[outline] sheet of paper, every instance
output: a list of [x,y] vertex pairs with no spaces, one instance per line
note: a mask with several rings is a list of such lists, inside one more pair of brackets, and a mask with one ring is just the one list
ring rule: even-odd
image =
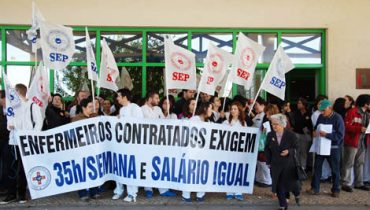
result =
[[270,132],[271,132],[271,128],[270,123],[269,121],[265,121],[267,122],[263,123],[263,128],[267,129],[266,130],[266,134]]
[[367,134],[369,134],[370,132],[370,122],[367,128],[366,133]]

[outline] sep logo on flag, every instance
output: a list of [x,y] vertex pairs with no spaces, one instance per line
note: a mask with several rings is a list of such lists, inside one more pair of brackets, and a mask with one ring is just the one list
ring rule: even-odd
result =
[[248,69],[252,67],[251,66],[254,64],[256,57],[256,55],[253,49],[249,48],[246,48],[242,51],[240,59],[244,68]]
[[189,70],[192,64],[191,60],[183,54],[179,52],[174,52],[171,56],[171,62],[176,68],[180,70],[185,71]]
[[34,167],[29,171],[28,176],[29,182],[31,186],[30,187],[35,190],[42,190],[48,187],[51,181],[51,175],[48,169],[44,167],[40,166],[35,166],[37,167]]
[[[70,42],[68,38],[68,36],[64,31],[55,29],[53,30],[51,30],[47,36],[47,43],[49,46],[51,48],[57,51],[63,52],[67,51],[70,47]],[[65,62],[67,59],[68,61],[69,56],[64,54],[58,53],[50,53],[49,57],[51,62],[58,61]]]
[[208,70],[210,74],[216,75],[220,74],[222,70],[224,65],[224,61],[223,57],[219,53],[215,53],[215,54],[210,55],[210,59],[208,63]]

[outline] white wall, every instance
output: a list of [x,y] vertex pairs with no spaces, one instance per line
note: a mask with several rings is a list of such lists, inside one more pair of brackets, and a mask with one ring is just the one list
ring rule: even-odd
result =
[[[370,68],[370,11],[370,0],[253,0],[188,0],[184,1],[174,0],[84,0],[63,0],[59,1],[49,0],[37,0],[36,2],[44,15],[49,21],[66,25],[116,26],[143,27],[176,27],[257,28],[322,28],[327,29],[327,69],[328,73],[327,88],[330,98],[335,98],[346,94],[350,94],[355,97],[362,93],[369,93],[369,90],[355,90],[355,68]],[[31,15],[31,0],[0,0],[0,24],[4,25],[13,24],[29,24]]]

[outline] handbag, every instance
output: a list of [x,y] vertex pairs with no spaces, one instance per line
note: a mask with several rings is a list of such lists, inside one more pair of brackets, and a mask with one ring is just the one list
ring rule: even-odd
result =
[[298,177],[298,180],[303,181],[307,180],[308,178],[307,173],[306,173],[304,168],[301,165],[298,159],[297,152],[298,151],[294,150],[294,160],[296,168],[296,172]]

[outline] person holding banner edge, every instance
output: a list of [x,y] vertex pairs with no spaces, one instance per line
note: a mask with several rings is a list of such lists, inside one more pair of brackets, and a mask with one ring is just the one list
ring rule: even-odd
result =
[[[190,117],[190,121],[199,122],[209,122],[209,118],[211,117],[212,113],[212,104],[209,102],[205,102],[207,103],[201,103],[200,106],[198,106],[194,116],[191,119]],[[191,197],[191,192],[186,191],[182,191],[182,200],[186,202],[192,202]],[[204,200],[205,192],[196,192],[196,201],[201,202],[205,201]]]
[[[229,118],[223,122],[223,124],[231,126],[244,127],[246,127],[245,116],[242,105],[240,102],[236,101],[231,104],[231,108]],[[237,200],[242,201],[245,199],[241,193],[230,193],[230,192],[226,194],[226,198],[227,200],[231,200],[234,198]]]
[[[76,115],[71,121],[74,122],[90,118],[96,116],[92,114],[94,113],[93,106],[93,102],[91,97],[89,97],[89,98],[81,100],[79,105],[82,110],[82,112]],[[99,187],[94,187],[89,189],[79,190],[78,192],[80,199],[87,202],[91,198],[97,199],[101,197]]]
[[[164,118],[164,115],[160,107],[158,107],[159,101],[159,94],[156,92],[148,92],[146,99],[146,103],[141,107],[144,117],[145,118],[153,119],[157,119]],[[158,188],[158,192],[159,191],[161,196],[169,197],[173,197],[177,194],[173,192],[168,189],[164,188]],[[153,197],[153,188],[149,187],[144,187],[145,193],[147,198],[149,198],[149,199]]]
[[[131,91],[128,88],[118,89],[116,99],[118,103],[122,106],[120,110],[119,111],[119,118],[130,117],[144,118],[144,116],[142,110],[137,104],[133,103],[131,103],[132,97]],[[136,199],[138,190],[138,186],[127,186],[127,191],[128,195],[124,199],[124,201],[129,202],[136,202]],[[123,195],[124,190],[123,186],[124,185],[116,181],[116,187],[114,190],[114,194],[112,198],[114,200],[120,199]]]

